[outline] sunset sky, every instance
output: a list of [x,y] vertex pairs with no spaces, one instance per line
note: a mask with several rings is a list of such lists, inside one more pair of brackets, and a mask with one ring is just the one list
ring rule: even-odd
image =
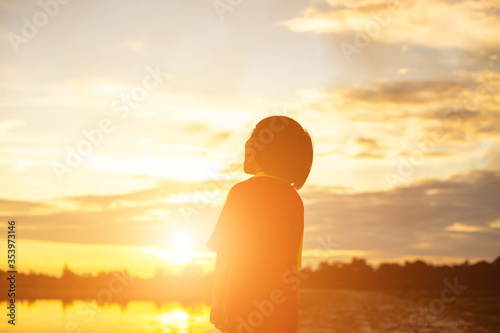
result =
[[133,275],[152,275],[157,267],[173,269],[187,263],[204,263],[210,270],[214,253],[205,247],[231,185],[252,176],[243,173],[244,144],[254,125],[264,117],[276,114],[291,116],[312,134],[315,152],[313,166],[307,184],[299,191],[305,206],[304,265],[313,265],[326,258],[348,260],[354,255],[375,263],[420,258],[436,263],[497,258],[500,252],[500,1],[344,1],[340,0],[176,1],[81,1],[71,0],[14,1],[0,0],[0,76],[0,233],[5,241],[8,219],[17,218],[18,270],[60,274],[64,262],[78,273],[127,267]]

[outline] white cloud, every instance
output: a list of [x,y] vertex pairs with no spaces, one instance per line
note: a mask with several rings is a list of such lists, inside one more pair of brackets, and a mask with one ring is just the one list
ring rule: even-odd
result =
[[6,121],[0,122],[0,136],[6,136],[12,130],[18,127],[20,127],[24,125],[24,122],[23,122],[19,120],[8,120]]

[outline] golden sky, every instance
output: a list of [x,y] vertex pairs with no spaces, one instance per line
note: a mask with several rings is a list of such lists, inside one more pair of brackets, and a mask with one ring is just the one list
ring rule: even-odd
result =
[[306,185],[299,191],[305,203],[304,263],[313,263],[326,256],[345,260],[356,254],[373,261],[421,258],[435,262],[445,262],[496,258],[500,243],[500,1],[344,1],[340,0],[288,1],[195,1],[41,1],[0,1],[0,60],[0,227],[6,232],[8,218],[18,218],[19,269],[58,273],[66,261],[79,272],[128,266],[136,274],[149,275],[157,266],[190,261],[210,262],[213,254],[205,247],[230,186],[251,176],[243,173],[243,144],[256,122],[269,115],[282,114],[294,118],[312,133],[315,151],[313,167]]

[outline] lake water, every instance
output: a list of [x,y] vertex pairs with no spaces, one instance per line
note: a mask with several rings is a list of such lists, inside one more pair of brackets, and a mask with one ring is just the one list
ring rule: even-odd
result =
[[186,305],[175,302],[170,302],[159,304],[149,301],[132,301],[124,305],[114,304],[99,306],[96,302],[76,301],[69,304],[58,300],[39,300],[32,302],[16,301],[16,323],[15,327],[7,323],[7,301],[0,302],[3,312],[0,324],[0,332],[53,333],[81,333],[142,332],[213,333],[220,332],[209,322],[210,306],[205,303]]

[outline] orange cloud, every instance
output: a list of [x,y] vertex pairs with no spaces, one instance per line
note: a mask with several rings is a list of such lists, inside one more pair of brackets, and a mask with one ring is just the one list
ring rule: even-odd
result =
[[370,39],[385,43],[400,44],[414,44],[436,48],[448,48],[455,47],[475,50],[478,46],[496,48],[500,39],[500,30],[491,28],[500,26],[500,16],[491,10],[491,6],[499,7],[498,2],[490,3],[479,1],[442,1],[425,0],[417,1],[330,1],[326,8],[307,7],[300,16],[281,23],[294,32],[310,32],[318,34],[340,34],[352,32],[358,32],[364,34]]

